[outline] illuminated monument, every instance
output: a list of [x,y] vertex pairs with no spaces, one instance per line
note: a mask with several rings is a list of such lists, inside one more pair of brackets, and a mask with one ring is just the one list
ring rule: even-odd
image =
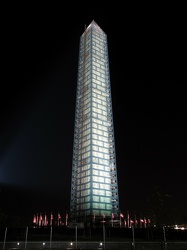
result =
[[77,84],[75,117],[73,155],[72,166],[71,194],[70,209],[70,220],[78,222],[87,222],[92,223],[103,219],[108,220],[119,216],[119,203],[116,160],[113,119],[110,80],[109,63],[107,41],[107,36],[97,24],[94,20],[85,30],[80,39],[79,59]]

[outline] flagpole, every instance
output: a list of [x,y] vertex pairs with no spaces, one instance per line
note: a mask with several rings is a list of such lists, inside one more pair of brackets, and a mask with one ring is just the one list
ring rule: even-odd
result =
[[5,229],[4,241],[3,246],[3,250],[5,249],[5,245],[7,232],[7,226]]
[[132,229],[133,239],[133,249],[135,250],[135,243],[134,230],[134,225],[132,225]]
[[105,229],[104,220],[103,223],[103,249],[105,249]]
[[167,243],[166,239],[165,226],[163,226],[163,228],[164,240],[165,250],[167,250]]
[[77,224],[75,227],[75,236],[76,246],[76,250],[77,248]]
[[52,227],[51,225],[50,236],[50,248],[51,250],[52,237]]
[[27,242],[28,231],[28,227],[26,228],[26,232],[25,245],[25,250],[26,250]]

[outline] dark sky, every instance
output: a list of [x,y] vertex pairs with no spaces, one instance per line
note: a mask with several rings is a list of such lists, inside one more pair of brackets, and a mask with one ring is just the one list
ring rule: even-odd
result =
[[187,207],[187,187],[186,183],[187,169],[187,123],[186,86],[187,82],[186,43],[186,16],[181,5],[179,8],[159,6],[105,6],[101,7],[84,5],[80,8],[73,6],[65,7],[55,4],[46,6],[12,6],[4,9],[5,15],[2,25],[1,49],[2,55],[0,133],[0,162],[1,206],[11,211],[21,211],[30,216],[37,212],[54,211],[59,211],[63,214],[69,209],[75,104],[79,46],[79,39],[84,31],[84,27],[94,20],[108,36],[108,42],[115,136],[120,206],[122,212],[130,211],[145,214],[147,210],[147,196],[153,193],[155,188],[159,186],[160,192],[170,194],[172,207],[176,209],[176,213],[181,216],[186,215]]

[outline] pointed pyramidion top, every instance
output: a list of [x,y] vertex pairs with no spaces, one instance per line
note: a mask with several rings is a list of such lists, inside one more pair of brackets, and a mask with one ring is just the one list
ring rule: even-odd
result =
[[105,33],[94,20],[86,27],[86,24],[85,27],[85,31],[87,31],[91,28],[92,28]]

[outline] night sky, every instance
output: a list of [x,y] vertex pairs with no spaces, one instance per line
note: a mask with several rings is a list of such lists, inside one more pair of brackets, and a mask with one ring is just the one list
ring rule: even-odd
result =
[[176,220],[187,215],[187,120],[186,89],[187,79],[186,26],[187,20],[183,7],[135,6],[105,6],[101,8],[83,5],[85,8],[66,7],[56,4],[45,6],[12,6],[4,10],[5,16],[2,25],[1,37],[2,69],[1,77],[0,148],[0,208],[7,210],[11,213],[24,214],[30,222],[34,213],[40,212],[59,211],[65,219],[65,212],[69,211],[70,199],[71,170],[73,146],[74,120],[79,48],[79,39],[84,31],[84,27],[94,20],[108,36],[108,45],[116,152],[120,208],[124,215],[127,211],[147,214],[147,199],[154,191],[157,186],[160,193],[170,195],[170,205],[175,211]]

